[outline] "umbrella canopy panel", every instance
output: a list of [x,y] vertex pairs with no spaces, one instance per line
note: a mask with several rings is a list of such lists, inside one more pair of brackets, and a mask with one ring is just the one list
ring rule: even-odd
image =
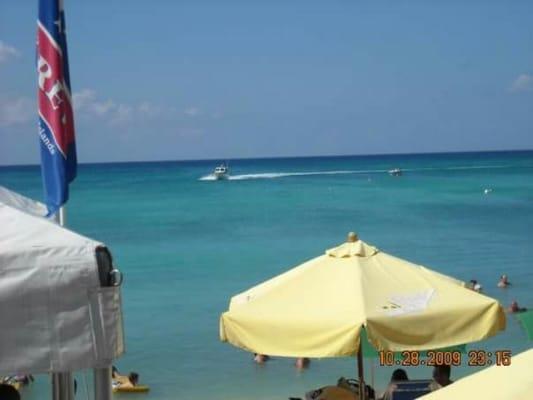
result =
[[101,251],[103,244],[74,233],[40,217],[35,216],[0,202],[0,296],[0,375],[23,373],[63,372],[88,368],[105,367],[124,351],[120,287],[102,287],[97,256]]
[[233,297],[228,311],[222,314],[220,321],[220,336],[222,340],[252,352],[281,356],[302,357],[353,356],[358,352],[361,330],[364,326],[370,343],[377,349],[396,351],[437,349],[482,340],[505,328],[505,314],[498,301],[465,288],[463,283],[452,278],[382,252],[359,239],[328,250],[322,255]]

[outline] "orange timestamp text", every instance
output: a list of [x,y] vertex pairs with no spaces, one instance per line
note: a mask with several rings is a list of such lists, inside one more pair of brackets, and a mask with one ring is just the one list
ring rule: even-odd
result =
[[[384,351],[379,351],[379,362],[381,366],[428,366],[443,365],[458,366],[462,364],[464,354],[459,351],[446,351],[431,350],[427,351],[404,351],[400,352]],[[512,355],[510,350],[498,350],[494,351],[476,350],[470,350],[467,354],[467,366],[488,366],[492,365],[503,366],[507,366],[511,365],[511,359]]]

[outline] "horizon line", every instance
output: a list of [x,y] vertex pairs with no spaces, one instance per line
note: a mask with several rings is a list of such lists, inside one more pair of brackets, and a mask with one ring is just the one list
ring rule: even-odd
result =
[[[366,157],[389,156],[422,155],[464,154],[475,153],[492,153],[529,152],[533,151],[533,148],[529,149],[515,149],[481,150],[442,151],[438,151],[416,152],[412,153],[408,152],[390,153],[347,154],[336,154],[279,156],[242,157],[218,157],[195,159],[197,158],[149,160],[130,160],[106,161],[78,162],[78,165],[120,164],[160,163],[185,162],[195,162],[218,161],[223,160],[230,161],[253,160],[299,159],[314,158]],[[29,167],[40,166],[40,163],[32,164],[0,164],[0,168],[9,167]]]

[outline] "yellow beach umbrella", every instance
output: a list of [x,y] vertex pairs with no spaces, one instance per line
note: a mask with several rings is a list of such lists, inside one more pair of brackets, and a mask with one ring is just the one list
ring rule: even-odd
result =
[[482,340],[505,328],[505,312],[496,300],[465,288],[462,282],[423,267],[384,253],[360,240],[353,234],[348,242],[327,251],[322,255],[233,297],[228,311],[222,314],[220,321],[220,338],[238,347],[262,354],[296,357],[326,357],[355,355],[359,347],[360,330],[364,327],[370,342],[377,350],[422,350],[447,347]]
[[443,388],[422,397],[420,399],[429,400],[466,399],[501,400],[529,400],[533,399],[533,374],[531,368],[533,364],[533,348],[512,357],[510,366],[500,366],[494,365],[457,381]]
[[[352,232],[346,243],[327,251],[322,255],[233,297],[228,310],[220,317],[220,339],[254,353],[293,357],[326,357],[359,355],[361,329],[365,329],[369,341],[377,350],[422,350],[442,348],[482,340],[505,328],[505,312],[496,300],[465,288],[463,283],[452,278],[385,253],[359,239]],[[362,359],[358,356],[360,375]]]

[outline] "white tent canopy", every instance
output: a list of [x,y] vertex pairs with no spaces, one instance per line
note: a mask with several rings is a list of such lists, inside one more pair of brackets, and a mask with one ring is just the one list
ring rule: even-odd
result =
[[43,205],[1,188],[0,193],[0,320],[0,375],[19,373],[65,372],[81,369],[106,367],[124,351],[120,288],[116,286],[102,286],[101,282],[108,274],[102,267],[111,268],[110,255],[106,266],[102,254],[109,255],[104,245],[61,227],[37,215],[42,215]]
[[41,203],[28,198],[10,190],[0,185],[0,202],[11,207],[16,208],[32,215],[43,217],[47,215],[47,209],[45,205]]

